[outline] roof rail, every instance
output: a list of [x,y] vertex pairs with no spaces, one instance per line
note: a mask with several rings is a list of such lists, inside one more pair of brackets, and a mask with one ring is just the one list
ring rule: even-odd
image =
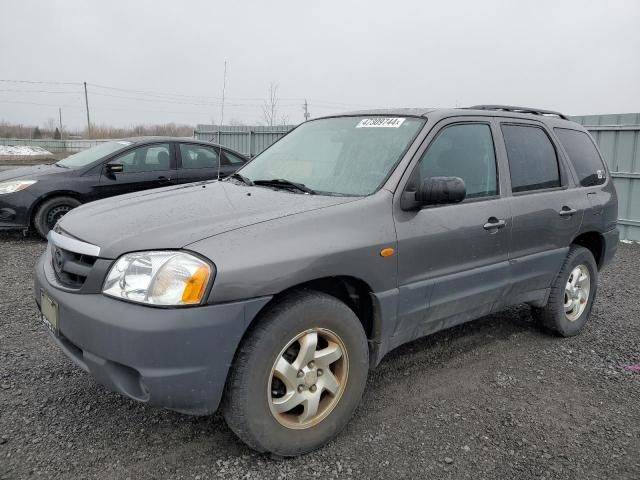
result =
[[562,119],[569,120],[569,118],[563,114],[559,112],[554,111],[535,108],[524,107],[504,105],[476,105],[467,108],[469,109],[480,110],[496,110],[509,112],[522,113],[532,114],[537,115],[552,115],[557,116]]

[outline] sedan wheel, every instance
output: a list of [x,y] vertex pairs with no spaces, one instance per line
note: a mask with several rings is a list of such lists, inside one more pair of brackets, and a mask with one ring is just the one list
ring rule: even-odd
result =
[[72,197],[64,196],[59,196],[45,200],[37,209],[33,218],[33,223],[35,228],[41,237],[45,238],[50,230],[53,229],[58,221],[71,210],[81,204],[78,200]]

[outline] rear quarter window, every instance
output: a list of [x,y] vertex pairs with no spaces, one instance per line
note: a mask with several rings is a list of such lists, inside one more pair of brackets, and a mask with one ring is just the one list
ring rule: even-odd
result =
[[601,158],[591,138],[587,133],[576,130],[560,128],[555,128],[554,130],[566,152],[577,174],[580,185],[585,187],[603,184],[606,180],[606,172]]

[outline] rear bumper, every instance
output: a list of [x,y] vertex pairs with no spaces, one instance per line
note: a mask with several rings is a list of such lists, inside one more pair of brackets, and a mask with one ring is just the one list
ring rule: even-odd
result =
[[604,240],[604,250],[602,260],[600,266],[601,269],[610,263],[613,259],[617,250],[619,241],[619,232],[618,228],[615,228],[603,234]]
[[83,369],[93,375],[99,383],[134,400],[191,414],[208,414],[217,410],[236,349],[249,323],[271,297],[265,297],[225,304],[173,309],[155,308],[124,302],[98,294],[81,294],[60,290],[50,283],[44,270],[47,266],[44,254],[35,266],[35,298],[39,306],[41,290],[58,303],[60,336],[53,336],[54,340],[67,356]]

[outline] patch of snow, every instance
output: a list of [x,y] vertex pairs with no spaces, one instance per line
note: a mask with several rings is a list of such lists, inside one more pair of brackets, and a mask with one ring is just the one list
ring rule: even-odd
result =
[[619,241],[622,243],[627,244],[633,244],[640,243],[640,242],[638,242],[630,240],[623,239]]
[[14,146],[0,145],[0,156],[38,156],[51,155],[51,152],[46,150],[41,147],[35,146]]

